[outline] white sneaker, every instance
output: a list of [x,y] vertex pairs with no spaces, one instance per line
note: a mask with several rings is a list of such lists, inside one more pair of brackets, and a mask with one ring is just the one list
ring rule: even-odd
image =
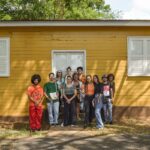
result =
[[103,130],[105,128],[103,127],[99,128],[97,129],[99,130]]
[[64,125],[65,124],[61,123],[61,127],[64,127]]

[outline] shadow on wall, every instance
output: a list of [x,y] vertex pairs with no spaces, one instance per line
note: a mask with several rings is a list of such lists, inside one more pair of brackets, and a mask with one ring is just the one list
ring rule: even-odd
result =
[[50,69],[49,65],[49,61],[47,66],[45,61],[29,61],[22,60],[24,61],[19,60],[21,61],[16,61],[12,62],[12,67],[11,76],[8,78],[3,78],[1,79],[2,81],[4,91],[0,97],[2,106],[0,108],[1,108],[0,112],[0,116],[12,116],[16,117],[20,116],[24,116],[28,115],[28,98],[26,93],[27,91],[28,86],[31,85],[31,76],[36,73],[41,75],[42,79],[41,83],[41,87],[48,79],[47,73],[48,74]]
[[[90,72],[92,70],[93,72],[92,73],[93,75],[97,73],[97,71],[101,78],[102,74],[107,73],[107,74],[112,73],[115,75],[116,91],[114,101],[114,118],[116,118],[116,120],[124,119],[124,117],[127,118],[143,119],[144,118],[146,119],[150,115],[148,115],[150,112],[149,106],[150,106],[149,96],[150,90],[150,77],[128,77],[127,74],[127,69],[126,60],[116,60],[114,61],[108,60],[107,59],[105,63],[102,63],[107,65],[103,66],[101,64],[97,64],[98,59],[93,61],[93,66],[95,66],[95,69],[95,70],[90,69],[89,72]],[[98,66],[99,68],[99,70],[96,69]]]
[[[24,116],[28,115],[28,99],[26,93],[27,88],[31,83],[30,81],[33,74],[37,73],[41,75],[42,79],[41,85],[43,86],[46,81],[48,81],[48,74],[51,69],[50,68],[49,64],[49,60],[21,60],[20,58],[20,60],[12,62],[12,66],[11,75],[9,78],[4,79],[0,79],[2,82],[4,91],[1,96],[1,102],[2,106],[1,107],[0,116]],[[150,87],[149,82],[150,78],[148,77],[127,77],[127,71],[126,60],[106,60],[101,64],[99,64],[99,60],[95,59],[93,62],[91,69],[87,64],[87,69],[88,67],[87,73],[93,74],[91,75],[97,74],[101,77],[103,73],[114,73],[116,80],[115,79],[116,85],[116,92],[114,105],[117,106],[149,106],[150,104],[148,100],[150,91]],[[123,116],[125,113],[125,109],[123,109],[121,115]]]

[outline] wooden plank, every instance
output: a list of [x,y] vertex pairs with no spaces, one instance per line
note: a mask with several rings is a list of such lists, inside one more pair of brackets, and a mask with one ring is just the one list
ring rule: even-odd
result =
[[[101,27],[85,28],[81,27],[77,28],[73,27],[61,28],[50,28],[46,27],[44,28],[6,28],[0,29],[1,36],[10,36],[11,62],[11,68],[10,77],[6,78],[0,78],[0,115],[23,115],[28,114],[28,110],[27,105],[28,101],[25,93],[28,86],[31,84],[30,81],[32,74],[37,73],[41,74],[42,78],[41,86],[43,86],[46,81],[48,81],[47,75],[51,70],[52,63],[51,56],[51,50],[72,50],[79,49],[77,50],[86,49],[87,74],[98,74],[101,79],[102,74],[107,73],[113,72],[116,77],[116,87],[115,106],[150,106],[150,90],[149,86],[150,82],[150,77],[127,77],[127,36],[144,35],[150,35],[150,28],[117,28],[107,27],[109,28]],[[9,101],[8,105],[5,104],[6,100],[10,100]]]

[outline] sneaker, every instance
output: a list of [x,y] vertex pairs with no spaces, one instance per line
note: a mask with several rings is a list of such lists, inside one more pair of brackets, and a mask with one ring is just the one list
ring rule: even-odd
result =
[[35,129],[30,129],[30,132],[35,132],[37,130]]
[[89,122],[88,126],[92,128],[93,127],[91,122],[90,124]]
[[56,124],[54,124],[55,127],[59,125],[57,122]]
[[81,118],[79,117],[76,119],[79,121],[81,121]]
[[85,123],[83,128],[86,129],[88,127],[87,123],[86,125]]
[[55,125],[53,124],[49,124],[49,129],[52,129],[50,128],[55,127]]
[[41,128],[35,130],[40,131],[41,131]]
[[111,121],[108,123],[111,125],[114,123]]
[[64,123],[60,123],[62,124],[59,126],[64,127]]
[[104,124],[109,124],[109,122],[108,121],[104,121]]
[[97,129],[99,130],[103,130],[105,128],[103,127],[99,128]]
[[51,124],[51,127],[55,127],[55,124]]

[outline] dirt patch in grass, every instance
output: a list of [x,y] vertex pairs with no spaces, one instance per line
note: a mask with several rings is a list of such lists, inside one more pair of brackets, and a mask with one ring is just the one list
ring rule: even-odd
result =
[[138,122],[135,120],[130,120],[122,122],[118,123],[114,123],[113,125],[105,125],[105,128],[101,130],[96,129],[95,127],[95,123],[92,124],[92,126],[85,129],[83,129],[83,125],[81,124],[75,127],[62,127],[60,126],[54,127],[49,130],[44,130],[31,133],[30,132],[26,127],[24,129],[23,127],[18,130],[4,128],[0,128],[0,140],[7,139],[17,139],[29,137],[43,137],[51,134],[52,135],[59,136],[75,134],[81,134],[91,136],[97,136],[110,135],[125,134],[138,135],[136,134],[146,135],[150,135],[150,125],[146,124],[142,122]]

